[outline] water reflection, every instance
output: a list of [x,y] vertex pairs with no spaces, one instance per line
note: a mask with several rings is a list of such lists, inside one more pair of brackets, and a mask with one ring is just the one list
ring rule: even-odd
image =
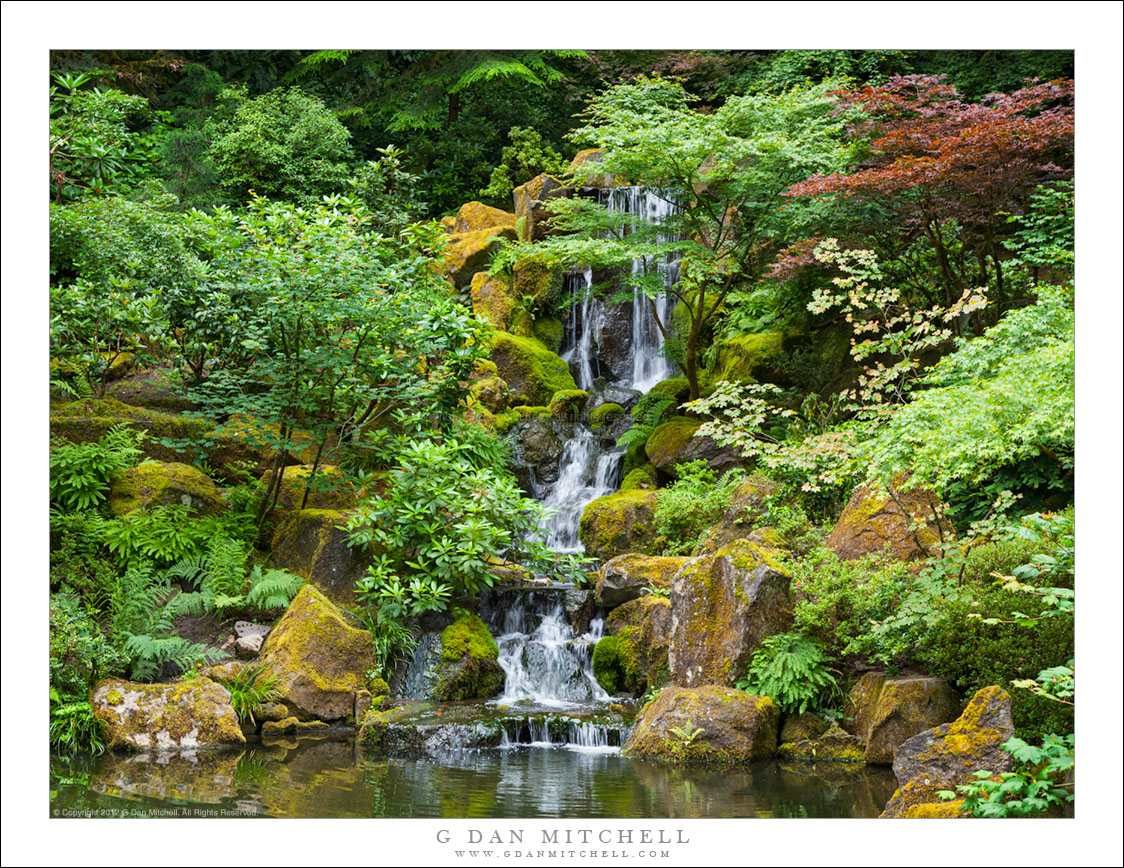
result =
[[51,759],[51,808],[90,811],[127,808],[131,813],[180,809],[189,815],[304,817],[528,817],[606,818],[621,817],[684,818],[712,817],[876,817],[895,788],[889,769],[770,761],[735,767],[688,767],[631,759],[600,751],[534,747],[454,752],[445,755],[404,758],[368,755],[351,740],[319,739],[281,739],[232,751],[167,752]]

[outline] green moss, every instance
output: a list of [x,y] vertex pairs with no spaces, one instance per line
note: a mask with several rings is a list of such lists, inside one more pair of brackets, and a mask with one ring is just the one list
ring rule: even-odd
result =
[[508,433],[521,417],[517,409],[527,409],[525,408],[517,408],[515,409],[509,409],[494,415],[493,425],[495,433],[502,436]]
[[441,636],[442,649],[441,658],[447,661],[456,661],[467,656],[473,659],[498,659],[498,647],[483,621],[475,615],[465,610],[457,609],[453,624],[446,627]]
[[516,262],[513,268],[514,293],[527,309],[539,311],[550,311],[556,308],[563,288],[564,270],[560,267],[524,259]]
[[594,674],[601,686],[610,694],[617,695],[624,693],[638,694],[643,692],[647,685],[647,678],[638,663],[634,641],[638,630],[633,627],[626,627],[615,635],[601,637],[594,649],[592,661]]
[[656,554],[659,548],[652,516],[655,505],[656,491],[630,490],[596,499],[586,507],[580,520],[579,536],[587,551],[594,556],[603,559],[628,552]]
[[518,305],[512,292],[510,279],[501,275],[491,275],[484,270],[473,275],[470,289],[473,311],[479,318],[489,322],[497,329],[510,331],[514,313]]
[[677,463],[677,459],[702,424],[700,420],[682,416],[676,416],[656,428],[649,437],[645,445],[645,452],[652,464],[659,468],[671,468]]
[[106,700],[111,704],[116,705],[123,702],[124,698],[120,692],[116,689],[111,689],[106,696]]
[[614,403],[605,403],[592,410],[590,414],[590,425],[593,431],[599,430],[606,425],[610,425],[618,419],[624,412],[623,408],[620,404]]
[[558,353],[561,348],[564,337],[564,324],[558,319],[551,317],[542,317],[534,320],[532,327],[532,334],[553,352]]
[[221,511],[225,504],[215,483],[203,472],[187,464],[174,462],[170,463],[147,463],[127,470],[114,481],[109,494],[108,504],[114,515],[123,515],[136,509],[164,505],[186,505],[201,513],[207,514]]
[[620,487],[620,491],[633,490],[652,490],[658,487],[657,472],[653,465],[647,463],[630,471],[624,478]]
[[372,697],[377,698],[388,695],[390,691],[389,684],[382,678],[377,676],[368,681],[368,688]]
[[755,372],[758,367],[781,352],[783,348],[783,334],[778,332],[743,334],[723,341],[718,345],[715,364],[712,370],[708,372],[707,382],[714,383],[723,380],[734,382],[746,382],[753,381]]
[[571,417],[578,412],[585,404],[589,397],[588,393],[582,390],[565,390],[556,392],[549,406],[549,412],[552,417]]
[[687,379],[683,377],[676,377],[659,382],[650,389],[647,394],[652,395],[669,395],[675,398],[679,402],[683,402],[689,397],[690,389],[689,383]]
[[491,357],[510,390],[512,404],[548,405],[557,391],[577,390],[577,386],[566,363],[537,339],[500,332],[496,332],[493,337]]
[[644,442],[639,441],[631,444],[627,447],[624,458],[622,462],[622,474],[627,477],[632,471],[638,468],[649,464],[644,448]]

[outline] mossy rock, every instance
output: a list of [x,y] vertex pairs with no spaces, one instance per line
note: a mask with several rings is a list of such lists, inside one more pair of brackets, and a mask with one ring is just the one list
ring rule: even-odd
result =
[[502,331],[511,331],[518,305],[517,297],[513,295],[510,278],[500,275],[491,275],[485,270],[472,275],[470,289],[473,311],[479,318],[490,323],[496,328]]
[[472,232],[497,227],[507,227],[514,228],[516,219],[515,214],[476,201],[472,201],[462,205],[457,214],[451,221],[451,232],[456,233]]
[[107,396],[129,405],[173,413],[196,409],[195,405],[184,393],[183,388],[171,372],[159,369],[145,369],[129,375],[111,384],[107,391]]
[[99,682],[91,693],[90,701],[94,716],[103,723],[106,744],[112,749],[129,750],[147,750],[157,748],[189,749],[246,743],[227,689],[206,677],[197,677],[173,684],[144,684],[112,679]]
[[675,574],[689,559],[685,557],[667,557],[653,556],[637,553],[627,553],[613,558],[605,564],[599,573],[596,591],[603,607],[611,609],[643,596],[649,587],[668,592]]
[[946,520],[938,520],[933,508],[942,502],[937,495],[920,487],[904,488],[905,476],[898,476],[884,491],[864,486],[856,489],[825,543],[841,560],[853,560],[869,554],[885,552],[891,557],[901,560],[923,560],[935,553],[942,539],[953,539],[953,530]]
[[647,395],[667,395],[673,397],[677,402],[682,403],[688,399],[690,392],[690,386],[688,380],[684,377],[676,377],[665,380],[658,383],[648,390]]
[[513,189],[513,200],[517,226],[520,240],[527,241],[542,240],[548,233],[546,222],[550,216],[548,204],[551,199],[569,196],[572,191],[558,179],[548,174],[544,173]]
[[[571,177],[582,167],[590,168],[602,162],[603,158],[602,149],[598,148],[582,149],[576,154],[567,170],[567,177]],[[602,189],[620,186],[625,182],[616,180],[611,174],[592,171],[581,183],[585,187]]]
[[[357,498],[344,474],[335,466],[322,464],[316,467],[315,475],[311,464],[289,465],[282,469],[276,508],[284,510],[298,510],[302,508],[326,510],[343,510],[355,507]],[[262,484],[269,483],[269,472],[261,476]],[[308,488],[307,502],[304,494]]]
[[770,500],[781,491],[780,485],[772,480],[759,476],[754,476],[740,482],[735,489],[729,507],[723,514],[721,520],[707,530],[700,544],[700,553],[712,553],[738,539],[757,539],[775,548],[786,546],[772,528],[757,527],[756,523],[767,511]]
[[314,586],[306,585],[295,597],[285,614],[272,629],[261,651],[260,659],[280,680],[281,699],[297,718],[331,721],[354,721],[357,693],[367,690],[367,673],[374,665],[374,647],[371,632],[349,625],[340,610]]
[[226,509],[226,503],[213,480],[197,468],[178,462],[164,463],[146,463],[126,470],[112,482],[107,503],[114,515],[121,516],[134,510],[161,506],[186,505],[194,514],[215,515]]
[[642,709],[622,750],[624,755],[680,762],[741,763],[771,757],[776,751],[778,711],[771,698],[751,695],[731,688],[710,685],[694,688],[673,686],[665,688],[656,698]]
[[501,436],[506,435],[520,419],[520,415],[513,409],[508,409],[494,415],[493,423],[493,429],[495,433]]
[[641,490],[655,490],[658,486],[658,476],[655,467],[649,463],[631,470],[623,479],[620,487],[620,491]]
[[553,317],[546,316],[535,319],[532,325],[532,334],[555,354],[561,350],[565,332],[564,324],[560,320]]
[[868,672],[855,686],[848,701],[851,721],[847,728],[866,743],[865,759],[868,763],[891,764],[898,746],[919,733],[955,718],[959,712],[959,703],[954,691],[945,679],[925,676],[887,678]]
[[837,726],[833,726],[814,738],[783,742],[778,749],[778,756],[789,759],[799,759],[813,761],[865,763],[864,755],[865,746],[860,739],[847,733]]
[[552,418],[570,421],[576,421],[589,397],[588,393],[582,390],[563,390],[555,393],[549,405],[549,413]]
[[784,335],[779,332],[743,334],[722,341],[717,345],[714,368],[707,372],[707,382],[712,386],[720,381],[739,382],[754,382],[758,369],[783,351]]
[[638,441],[627,445],[624,457],[622,461],[622,476],[626,477],[638,468],[651,465],[647,458],[644,448],[644,442]]
[[266,721],[262,723],[261,732],[263,736],[277,735],[294,733],[299,734],[311,734],[327,732],[330,728],[326,722],[317,720],[309,721],[302,721],[292,715],[279,721]]
[[307,509],[280,513],[273,535],[271,548],[274,565],[308,579],[331,598],[346,604],[352,601],[356,581],[364,575],[372,560],[370,553],[364,547],[347,545],[347,532],[339,528],[347,522],[347,514],[341,511],[328,509]]
[[518,336],[503,332],[496,332],[493,337],[493,343],[490,355],[497,367],[499,375],[508,385],[511,405],[522,404],[536,406],[544,406],[549,404],[557,391],[576,391],[577,387],[566,362],[535,338]]
[[455,287],[459,289],[469,285],[477,272],[486,271],[494,254],[499,250],[503,239],[514,240],[516,236],[515,228],[511,226],[495,226],[477,230],[462,232],[455,232],[449,236],[444,252],[444,267]]
[[441,703],[473,699],[489,699],[502,693],[505,679],[504,671],[498,662],[498,647],[483,621],[477,615],[457,608],[454,612],[454,621],[442,631],[440,643],[441,649],[433,691],[434,698]]
[[507,409],[510,395],[508,387],[505,381],[497,375],[481,377],[473,380],[469,390],[470,402],[475,402],[492,414],[497,415],[502,413]]
[[830,728],[827,722],[818,715],[812,712],[805,712],[796,714],[789,714],[784,719],[779,738],[782,743],[814,740]]
[[698,460],[706,461],[707,466],[719,474],[741,465],[741,461],[732,448],[720,446],[712,437],[695,435],[702,422],[685,416],[675,416],[654,429],[645,444],[644,449],[648,459],[659,471],[672,478],[678,478],[677,465]]
[[618,555],[630,552],[657,554],[660,548],[654,523],[654,513],[657,495],[656,491],[630,490],[598,498],[586,506],[579,523],[579,537],[588,555],[604,561]]
[[618,419],[624,415],[624,409],[620,404],[614,403],[605,403],[598,406],[590,412],[589,420],[591,429],[595,431],[599,431],[606,426],[610,426]]
[[640,695],[651,686],[661,686],[669,681],[668,654],[672,617],[670,602],[665,597],[646,595],[630,601],[613,610],[605,622],[608,635],[599,640],[593,654],[593,671],[599,682],[608,693],[615,694],[624,692]]
[[709,684],[732,685],[744,674],[753,653],[766,637],[789,630],[793,622],[793,606],[788,575],[779,560],[779,552],[759,542],[738,540],[714,554],[694,558],[677,571],[671,586],[671,603],[675,618],[672,634],[669,661],[674,683],[686,686]]
[[537,312],[552,312],[556,310],[562,294],[564,277],[564,270],[560,267],[525,258],[514,264],[512,273],[514,296],[526,309]]
[[941,800],[938,793],[949,787],[933,783],[927,783],[922,777],[909,781],[897,788],[880,816],[884,819],[962,819],[963,798],[947,801]]

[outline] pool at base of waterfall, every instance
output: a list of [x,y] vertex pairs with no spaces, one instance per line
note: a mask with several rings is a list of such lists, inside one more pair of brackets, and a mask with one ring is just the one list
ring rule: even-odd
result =
[[60,817],[243,817],[324,818],[361,817],[471,818],[758,817],[861,818],[878,816],[896,786],[890,768],[847,764],[767,761],[735,766],[688,766],[633,759],[595,748],[537,743],[492,748],[458,749],[408,756],[367,753],[353,738],[301,738],[277,737],[234,749],[59,757],[50,758],[51,812]]

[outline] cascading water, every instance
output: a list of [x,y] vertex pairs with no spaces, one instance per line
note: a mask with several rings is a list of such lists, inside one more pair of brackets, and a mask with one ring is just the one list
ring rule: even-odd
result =
[[559,464],[559,478],[542,502],[553,512],[544,523],[547,545],[562,553],[574,553],[582,551],[578,533],[580,518],[584,509],[590,502],[615,490],[618,472],[624,453],[619,451],[603,452],[597,439],[589,429],[576,422],[574,436],[566,443]]

